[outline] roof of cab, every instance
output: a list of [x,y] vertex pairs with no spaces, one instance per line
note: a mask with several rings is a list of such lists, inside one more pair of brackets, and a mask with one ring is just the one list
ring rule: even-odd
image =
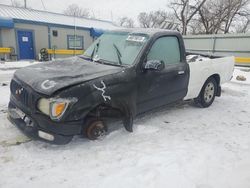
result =
[[171,35],[171,34],[175,35],[179,35],[180,33],[176,31],[163,29],[151,28],[124,28],[120,29],[117,29],[113,31],[121,32],[136,33],[146,34],[150,36],[152,36],[158,33],[165,33]]

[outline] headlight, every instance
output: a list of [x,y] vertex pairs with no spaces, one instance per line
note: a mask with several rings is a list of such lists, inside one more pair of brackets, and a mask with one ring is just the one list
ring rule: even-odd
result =
[[76,98],[68,99],[57,98],[47,99],[43,98],[38,101],[38,109],[43,113],[49,116],[53,120],[58,120],[63,116],[67,109],[70,104],[77,102],[77,100]]
[[38,106],[37,106],[40,111],[45,114],[49,116],[50,114],[50,100],[48,99],[43,98],[38,101]]

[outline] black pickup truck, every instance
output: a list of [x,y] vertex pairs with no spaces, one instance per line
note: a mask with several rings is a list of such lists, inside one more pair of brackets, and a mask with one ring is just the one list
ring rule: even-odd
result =
[[226,59],[221,58],[222,63],[214,70],[219,63],[208,69],[214,62],[213,61],[194,66],[196,70],[198,66],[202,72],[190,74],[192,67],[187,63],[184,43],[182,37],[178,32],[152,29],[126,29],[107,32],[99,38],[80,56],[34,65],[16,71],[10,85],[11,94],[8,114],[9,120],[30,137],[56,144],[65,144],[71,141],[73,135],[83,135],[91,139],[96,139],[105,134],[107,130],[107,119],[117,119],[122,121],[126,130],[133,132],[133,120],[136,115],[160,106],[175,102],[175,101],[195,98],[195,102],[204,108],[212,104],[214,97],[220,95],[220,84],[231,79],[233,68],[233,63],[230,58]]

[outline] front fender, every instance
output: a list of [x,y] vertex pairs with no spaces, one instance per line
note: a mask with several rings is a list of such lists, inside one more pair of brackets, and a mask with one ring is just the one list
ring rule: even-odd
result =
[[66,115],[65,120],[67,121],[71,121],[83,119],[92,111],[100,105],[104,105],[112,108],[117,109],[121,112],[124,117],[134,117],[136,114],[136,86],[135,81],[128,79],[125,80],[113,78],[111,81],[107,79],[103,79],[99,78],[101,79],[96,79],[83,84],[72,87],[64,90],[60,93],[59,97],[65,98],[69,97],[74,97],[78,99],[78,102],[73,105],[69,110]]

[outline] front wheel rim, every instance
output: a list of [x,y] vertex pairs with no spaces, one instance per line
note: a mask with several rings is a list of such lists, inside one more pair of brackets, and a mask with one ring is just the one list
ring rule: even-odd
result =
[[210,82],[206,85],[204,93],[204,101],[207,103],[209,103],[213,100],[215,92],[215,85],[211,82]]

